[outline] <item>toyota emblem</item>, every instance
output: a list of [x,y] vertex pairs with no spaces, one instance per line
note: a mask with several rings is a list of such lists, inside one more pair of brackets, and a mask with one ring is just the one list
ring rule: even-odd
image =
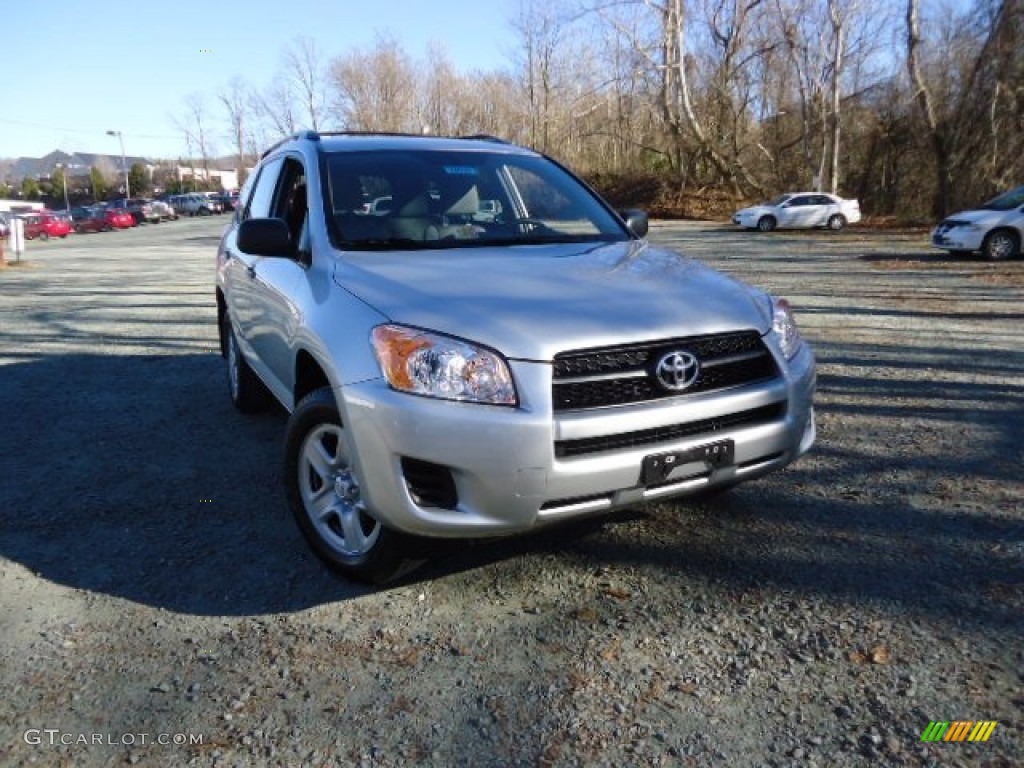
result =
[[681,351],[674,351],[663,356],[658,362],[655,369],[655,376],[663,388],[670,391],[682,391],[690,387],[698,378],[700,371],[700,365],[698,360],[691,352]]

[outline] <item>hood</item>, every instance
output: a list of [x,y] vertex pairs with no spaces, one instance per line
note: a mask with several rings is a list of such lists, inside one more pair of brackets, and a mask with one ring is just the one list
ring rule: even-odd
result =
[[530,246],[390,252],[347,252],[335,267],[335,282],[395,322],[439,332],[490,346],[510,358],[548,361],[561,351],[754,328],[765,334],[771,325],[755,298],[763,294],[677,253],[652,247],[642,240],[609,244]]
[[774,207],[762,204],[741,209],[734,215],[741,216],[760,215],[768,213],[772,213],[776,210]]
[[972,210],[964,211],[946,217],[940,224],[951,221],[955,221],[983,225],[990,225],[998,222],[1002,219],[1017,214],[1017,209],[1012,209],[1008,211],[1003,211],[987,209],[976,209]]

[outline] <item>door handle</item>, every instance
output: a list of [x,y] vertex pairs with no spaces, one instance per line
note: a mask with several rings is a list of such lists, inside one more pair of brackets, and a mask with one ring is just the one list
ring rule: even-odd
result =
[[256,275],[256,271],[254,265],[249,265],[245,268],[250,278],[255,279]]

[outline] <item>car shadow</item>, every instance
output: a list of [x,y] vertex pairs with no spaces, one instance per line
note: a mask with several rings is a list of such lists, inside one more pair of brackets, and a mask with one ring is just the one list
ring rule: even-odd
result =
[[[252,418],[238,415],[226,397],[222,363],[217,355],[182,353],[177,346],[148,355],[59,355],[7,364],[0,379],[0,417],[7,428],[0,444],[0,555],[39,577],[75,590],[101,593],[187,615],[241,616],[292,612],[367,595],[371,588],[338,578],[314,558],[288,514],[280,483],[285,416],[279,409]],[[417,584],[515,560],[553,555],[591,567],[616,565],[654,569],[671,579],[709,579],[742,590],[778,589],[830,595],[839,599],[883,601],[917,611],[961,609],[965,621],[1005,626],[1024,579],[1019,562],[991,554],[1024,546],[1024,524],[1009,517],[917,509],[904,497],[884,506],[855,487],[892,468],[889,458],[854,454],[845,445],[824,438],[816,451],[821,458],[719,496],[649,506],[501,540],[432,542],[426,548],[427,564],[388,588]],[[1005,468],[1014,455],[1021,411],[1012,419],[992,419],[1004,438],[990,445],[1005,461],[986,465],[984,455],[967,467],[940,466],[935,471],[984,473],[1002,467],[992,481],[1006,481]],[[867,397],[877,384],[867,379],[845,383]],[[926,384],[909,394],[928,400]],[[533,568],[513,569],[526,579]],[[832,489],[833,493],[807,493],[807,489]]]
[[[60,355],[5,365],[0,382],[0,419],[7,429],[0,443],[0,555],[44,579],[78,590],[98,592],[171,611],[199,615],[253,615],[294,611],[365,595],[374,588],[337,577],[313,556],[289,514],[281,484],[282,448],[287,415],[280,408],[255,416],[242,416],[228,402],[221,359],[215,354],[182,354],[178,345],[169,344],[165,353],[140,356]],[[461,571],[552,545],[550,539],[529,536],[492,542],[424,541],[429,564],[404,582],[443,575],[446,567],[430,566],[440,558]],[[561,541],[592,532],[593,524],[559,526]]]
[[966,253],[962,254],[936,250],[932,252],[897,251],[865,253],[858,256],[858,260],[870,263],[887,262],[899,262],[933,264],[991,263],[983,259],[979,253]]

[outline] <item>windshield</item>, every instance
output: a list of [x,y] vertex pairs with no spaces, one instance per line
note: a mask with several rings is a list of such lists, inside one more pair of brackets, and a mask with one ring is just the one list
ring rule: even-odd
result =
[[388,250],[530,244],[625,241],[631,237],[622,225],[585,187],[558,166],[541,157],[475,150],[459,151],[421,150],[379,150],[360,152],[336,152],[327,157],[328,211],[335,245],[345,249]]
[[770,207],[779,207],[792,197],[792,195],[784,194],[768,202],[766,205]]
[[1024,187],[1020,187],[1003,194],[987,202],[980,207],[983,209],[1005,211],[1024,205]]

